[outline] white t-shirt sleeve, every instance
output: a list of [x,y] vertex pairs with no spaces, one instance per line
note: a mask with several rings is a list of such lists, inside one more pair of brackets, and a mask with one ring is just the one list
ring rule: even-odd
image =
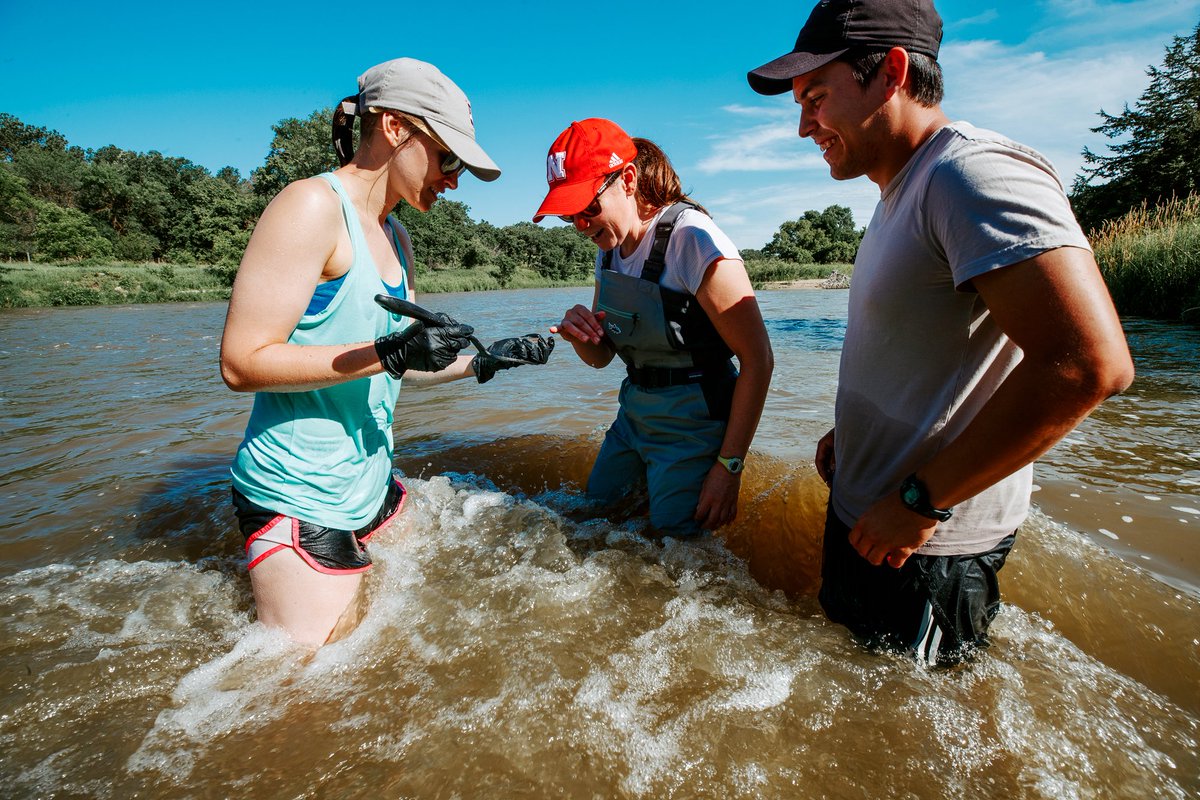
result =
[[668,246],[665,259],[667,266],[661,283],[668,288],[692,294],[696,294],[708,268],[713,262],[722,259],[742,260],[739,251],[730,238],[707,215],[689,208],[680,215]]

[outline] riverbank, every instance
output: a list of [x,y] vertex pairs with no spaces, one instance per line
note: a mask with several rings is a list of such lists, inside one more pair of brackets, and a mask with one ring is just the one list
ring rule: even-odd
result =
[[759,288],[770,290],[805,289],[815,289],[822,288],[825,279],[797,279],[799,280],[768,282]]
[[821,278],[804,278],[781,281],[771,281],[763,283],[755,283],[755,289],[781,290],[804,289],[849,289],[850,277],[844,273],[835,271],[828,276]]
[[[229,267],[159,263],[64,265],[17,262],[0,262],[0,308],[22,308],[214,301],[229,300],[234,269]],[[548,288],[591,285],[591,277],[574,281],[552,281],[531,270],[518,269],[504,285],[487,269],[440,270],[423,273],[417,279],[417,289],[423,293],[447,293],[512,289]]]
[[155,264],[63,265],[10,262],[0,264],[0,308],[136,304],[189,301],[215,301],[228,299],[230,290],[227,279],[212,268],[192,265]]
[[[224,301],[229,299],[234,268],[208,265],[156,263],[75,264],[69,265],[16,262],[0,262],[0,308],[24,308],[137,304],[173,302]],[[591,275],[565,281],[552,281],[530,269],[518,269],[503,285],[489,269],[481,267],[472,269],[422,271],[415,282],[420,293],[450,293],[507,289],[532,289],[591,286]],[[851,265],[801,265],[775,261],[750,260],[747,264],[748,273],[756,289],[845,288],[849,281],[831,281],[831,277],[844,276],[852,270]]]

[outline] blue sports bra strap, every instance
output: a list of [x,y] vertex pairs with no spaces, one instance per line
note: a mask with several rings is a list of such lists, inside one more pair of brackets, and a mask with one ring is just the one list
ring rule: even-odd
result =
[[663,272],[665,268],[665,254],[670,237],[680,214],[689,208],[695,208],[692,204],[684,200],[676,202],[663,213],[655,227],[654,239],[651,250],[642,269],[641,278],[656,284],[660,281]]
[[399,259],[401,266],[407,274],[408,265],[405,253],[399,233],[400,224],[393,214],[389,214],[386,219],[387,224],[391,235],[393,246]]

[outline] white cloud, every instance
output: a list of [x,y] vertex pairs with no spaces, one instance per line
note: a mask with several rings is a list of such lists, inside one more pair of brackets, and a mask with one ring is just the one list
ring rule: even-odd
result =
[[799,218],[807,210],[822,210],[831,205],[842,205],[850,208],[857,224],[864,227],[869,220],[879,199],[878,189],[866,179],[834,182],[824,170],[821,174],[799,175],[793,180],[765,185],[749,186],[738,180],[734,187],[707,194],[705,204],[720,225],[741,248],[757,248],[768,242],[784,221]]
[[954,21],[945,26],[947,30],[954,31],[969,27],[991,23],[999,18],[1000,14],[995,8],[989,8],[974,16]]
[[1200,0],[1046,0],[1044,23],[1034,31],[1027,42],[1029,46],[1049,49],[1082,47],[1097,44],[1120,51],[1127,49],[1130,40],[1148,35],[1159,44],[1158,56],[1166,42],[1161,33],[1165,30],[1173,30],[1180,35],[1191,31],[1197,23],[1197,16],[1200,11]]
[[785,105],[781,106],[755,106],[740,104],[729,104],[720,109],[725,112],[737,115],[776,119],[798,119],[798,108],[793,108]]
[[946,98],[943,108],[953,119],[965,119],[981,127],[993,129],[1040,151],[1052,161],[1068,187],[1082,164],[1081,151],[1085,145],[1103,153],[1107,139],[1089,130],[1100,122],[1099,109],[1119,112],[1125,102],[1134,102],[1148,83],[1144,72],[1146,53],[1110,48],[1104,56],[1066,52],[1052,55],[1039,51],[1027,52],[992,41],[975,41],[945,46],[940,57],[946,76]]
[[781,120],[738,130],[727,136],[714,136],[709,154],[698,161],[696,168],[703,173],[784,171],[825,168],[824,162],[814,150],[806,153],[794,125]]

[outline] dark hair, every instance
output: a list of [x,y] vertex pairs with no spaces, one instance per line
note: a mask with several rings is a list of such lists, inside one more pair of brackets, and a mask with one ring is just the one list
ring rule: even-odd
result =
[[653,209],[664,208],[684,199],[706,214],[706,210],[683,192],[680,179],[664,151],[652,141],[643,138],[632,137],[638,152],[633,162],[638,173],[637,200]]
[[[345,104],[355,105],[358,99],[356,95],[345,98],[334,107],[332,119],[332,141],[341,166],[348,164],[356,151],[356,144],[353,134],[353,128],[355,116],[359,118],[359,132],[358,143],[367,140],[378,126],[384,111],[380,109],[369,108],[356,115],[348,113],[344,109]],[[423,131],[432,135],[420,118],[401,112],[395,111],[407,135],[397,146],[403,145],[419,131]]]
[[[908,94],[920,105],[931,108],[936,106],[943,100],[944,92],[942,71],[937,61],[922,54],[909,52],[909,77]],[[871,51],[851,50],[836,59],[850,65],[854,79],[863,88],[873,79],[883,62],[887,51]]]

